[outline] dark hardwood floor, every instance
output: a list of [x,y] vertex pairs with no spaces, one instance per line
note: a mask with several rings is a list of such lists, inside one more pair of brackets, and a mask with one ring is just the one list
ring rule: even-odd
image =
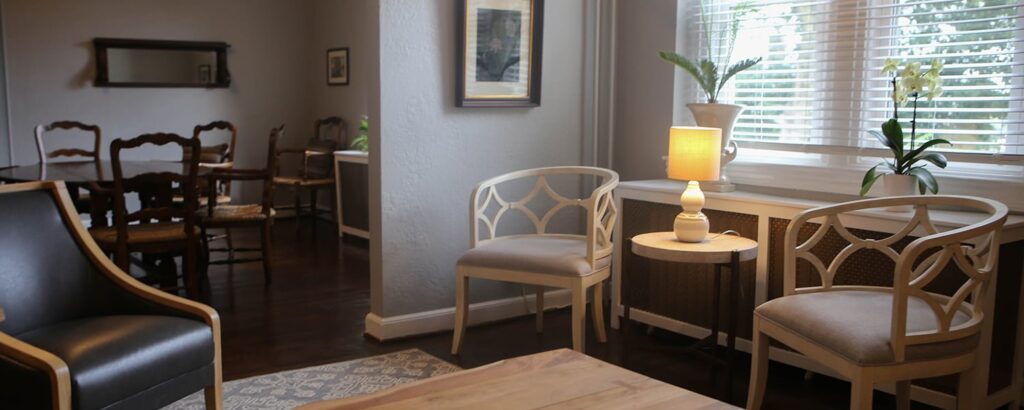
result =
[[[460,358],[449,355],[451,332],[446,332],[381,343],[363,337],[364,318],[369,309],[369,252],[365,240],[338,239],[334,225],[324,221],[312,222],[305,218],[297,228],[294,219],[280,219],[274,227],[274,281],[269,287],[264,285],[260,263],[211,267],[209,293],[206,301],[220,312],[223,325],[223,361],[226,380],[416,348],[465,368],[478,366],[511,357],[571,346],[568,309],[549,311],[545,318],[545,333],[535,334],[532,316],[469,328]],[[726,375],[715,373],[714,366],[684,349],[693,339],[660,330],[649,331],[643,326],[634,326],[630,331],[628,357],[622,357],[622,334],[611,330],[607,344],[597,343],[592,331],[588,332],[587,354],[672,384],[709,396],[721,397]],[[808,375],[802,369],[772,363],[765,409],[847,409],[849,404],[848,383],[820,375]],[[741,354],[733,377],[731,402],[741,406],[745,401],[750,356]],[[257,233],[238,230],[233,235],[242,246],[258,246]],[[895,408],[892,396],[876,392],[875,409]],[[915,403],[915,408],[927,408]]]

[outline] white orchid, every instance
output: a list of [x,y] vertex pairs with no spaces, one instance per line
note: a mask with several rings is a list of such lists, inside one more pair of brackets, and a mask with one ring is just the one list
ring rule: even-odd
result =
[[898,66],[899,62],[897,60],[890,58],[886,58],[881,72],[883,74],[893,73],[898,71]]
[[905,65],[900,77],[905,78],[918,77],[922,74],[920,69],[921,65],[919,62],[910,62]]

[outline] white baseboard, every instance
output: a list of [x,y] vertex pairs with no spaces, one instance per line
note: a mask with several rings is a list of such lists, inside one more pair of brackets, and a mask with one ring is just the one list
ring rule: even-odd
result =
[[[365,325],[365,332],[375,339],[382,341],[409,336],[431,333],[454,329],[455,307],[389,317],[381,317],[372,313],[366,314]],[[529,294],[524,301],[522,296],[470,304],[469,325],[473,325],[532,314],[526,306],[535,306],[535,295]],[[571,305],[571,295],[568,289],[560,289],[545,292],[545,310],[560,308]]]

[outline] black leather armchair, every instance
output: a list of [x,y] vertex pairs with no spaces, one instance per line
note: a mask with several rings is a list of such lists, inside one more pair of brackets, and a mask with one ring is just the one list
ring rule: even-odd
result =
[[216,311],[207,306],[145,286],[116,267],[96,245],[80,221],[63,182],[40,182],[0,186],[0,324],[0,409],[157,409],[204,388],[207,409],[222,408],[220,326]]

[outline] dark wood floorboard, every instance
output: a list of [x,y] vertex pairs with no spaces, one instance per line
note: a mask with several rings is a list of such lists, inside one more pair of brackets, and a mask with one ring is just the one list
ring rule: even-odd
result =
[[[460,358],[449,355],[451,332],[446,332],[381,343],[363,337],[364,318],[369,309],[369,255],[367,243],[359,239],[338,239],[334,225],[327,222],[303,220],[297,228],[294,220],[282,219],[274,227],[274,282],[267,288],[259,263],[211,267],[208,302],[220,312],[223,325],[223,361],[226,380],[416,348],[466,368],[473,367],[512,357],[571,346],[568,308],[546,312],[544,334],[535,334],[532,316],[469,328]],[[647,331],[645,326],[634,326],[629,334],[629,357],[622,357],[622,335],[610,330],[608,344],[596,343],[592,329],[588,329],[587,354],[666,382],[709,396],[720,397],[725,383],[724,374],[715,374],[715,366],[694,356],[684,348],[692,339],[661,330]],[[847,409],[849,401],[848,383],[820,375],[807,376],[803,369],[772,363],[765,409]],[[733,379],[732,403],[743,406],[745,400],[750,356],[741,355]],[[235,230],[236,246],[258,246],[258,237],[255,231]],[[875,409],[895,408],[892,396],[876,392]],[[916,403],[914,408],[929,408]]]

